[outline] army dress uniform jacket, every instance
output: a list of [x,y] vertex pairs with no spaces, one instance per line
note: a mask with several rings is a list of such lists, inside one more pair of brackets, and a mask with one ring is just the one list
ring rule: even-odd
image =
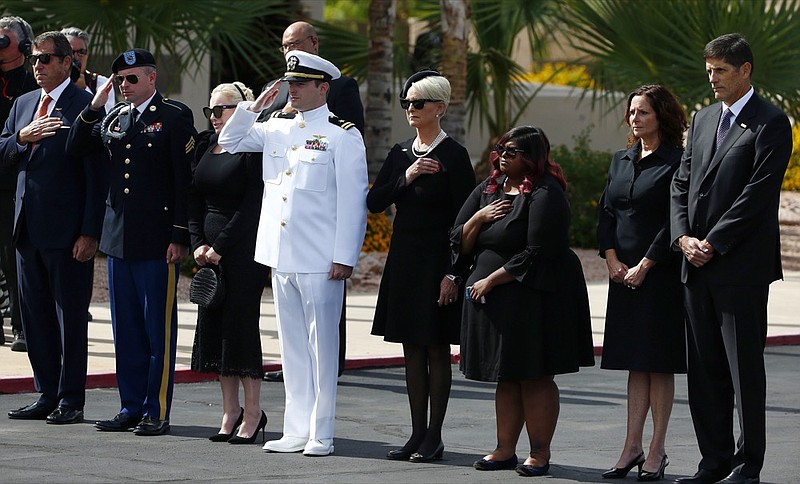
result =
[[[112,141],[108,149],[111,159],[110,182],[100,250],[111,256],[124,259],[163,259],[170,243],[189,246],[187,202],[187,190],[190,182],[196,132],[191,111],[187,106],[174,100],[163,98],[157,91],[146,109],[122,139]],[[71,151],[103,151],[103,146],[98,127],[105,111],[93,111],[87,106],[71,130],[67,147]]]
[[303,273],[328,273],[333,262],[355,268],[366,229],[366,195],[368,183],[365,149],[360,132],[350,123],[334,117],[326,105],[296,114],[275,113],[266,123],[255,123],[259,115],[248,110],[252,102],[242,102],[219,134],[219,145],[231,152],[263,152],[264,193],[254,260],[282,272]]

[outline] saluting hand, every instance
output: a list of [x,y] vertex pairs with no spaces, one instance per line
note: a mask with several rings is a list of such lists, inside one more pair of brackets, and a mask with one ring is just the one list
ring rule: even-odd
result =
[[96,111],[104,107],[109,97],[110,92],[113,88],[113,73],[112,76],[98,89],[93,98],[90,104],[90,110]]
[[272,105],[278,94],[278,90],[282,81],[278,80],[260,94],[253,104],[249,108],[250,111],[259,113]]

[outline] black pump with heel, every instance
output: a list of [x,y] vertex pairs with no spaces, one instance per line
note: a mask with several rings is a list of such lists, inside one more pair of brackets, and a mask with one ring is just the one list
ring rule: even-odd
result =
[[601,477],[608,479],[620,479],[625,478],[632,468],[638,466],[639,472],[641,474],[641,469],[645,461],[644,451],[642,452],[632,460],[627,466],[618,468],[619,467],[614,467],[603,473]]
[[669,464],[669,460],[666,454],[662,458],[658,471],[653,472],[645,471],[640,468],[637,480],[641,482],[654,481],[662,480],[664,477],[665,469]]
[[233,427],[230,433],[219,433],[209,436],[209,440],[213,442],[226,442],[233,437],[243,420],[244,414],[244,409],[240,407],[240,414]]
[[262,437],[262,443],[265,442],[265,429],[268,420],[266,415],[264,411],[262,411],[260,420],[253,434],[249,437],[242,437],[235,435],[228,440],[228,444],[252,444],[257,437],[259,431],[261,431]]

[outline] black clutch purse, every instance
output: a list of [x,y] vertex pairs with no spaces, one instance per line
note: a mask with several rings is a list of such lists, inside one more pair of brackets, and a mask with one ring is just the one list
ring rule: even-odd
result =
[[221,305],[224,298],[225,290],[221,267],[205,266],[199,269],[191,281],[189,298],[191,302],[205,308],[215,308]]

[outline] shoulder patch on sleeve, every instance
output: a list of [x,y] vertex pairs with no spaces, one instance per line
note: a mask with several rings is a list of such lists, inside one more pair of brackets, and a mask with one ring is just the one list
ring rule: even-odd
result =
[[354,127],[355,127],[355,123],[341,119],[335,116],[330,116],[329,118],[329,122],[340,127],[345,130],[348,130]]
[[296,117],[296,113],[286,113],[282,111],[279,110],[274,112],[270,115],[270,118],[293,119]]

